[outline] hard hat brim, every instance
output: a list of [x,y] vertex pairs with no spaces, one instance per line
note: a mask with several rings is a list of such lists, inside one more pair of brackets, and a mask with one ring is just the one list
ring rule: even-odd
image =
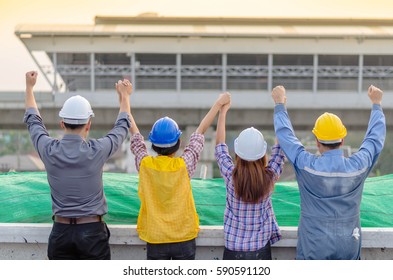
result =
[[71,124],[79,125],[80,124],[87,124],[90,119],[91,118],[83,119],[77,119],[63,118],[64,123]]

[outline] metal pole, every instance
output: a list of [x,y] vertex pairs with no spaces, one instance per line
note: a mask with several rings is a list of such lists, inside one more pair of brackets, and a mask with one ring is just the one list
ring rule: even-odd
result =
[[29,52],[31,57],[34,61],[42,73],[43,73],[44,77],[48,83],[51,87],[53,90],[54,85],[53,85],[45,72],[42,67],[39,63],[39,62],[34,56],[32,53],[33,52]]
[[181,54],[176,54],[176,91],[179,92],[181,91]]
[[227,54],[222,54],[222,91],[226,91],[227,89]]

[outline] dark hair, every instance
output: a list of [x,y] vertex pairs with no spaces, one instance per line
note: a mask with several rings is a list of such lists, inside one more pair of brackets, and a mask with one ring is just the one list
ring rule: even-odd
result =
[[177,142],[174,146],[170,147],[162,148],[164,147],[158,147],[153,144],[152,143],[152,148],[157,154],[166,156],[177,152],[180,146],[180,140],[179,138]]
[[82,127],[86,125],[87,124],[73,124],[65,123],[64,121],[64,125],[67,129],[74,130],[81,129]]
[[328,149],[332,150],[334,149],[336,149],[343,143],[341,142],[330,144],[326,144],[319,142],[319,143]]
[[265,156],[255,161],[246,161],[237,156],[236,157],[236,164],[232,175],[235,193],[242,201],[250,203],[257,203],[266,198],[274,189],[273,172],[271,169],[266,168],[267,156]]

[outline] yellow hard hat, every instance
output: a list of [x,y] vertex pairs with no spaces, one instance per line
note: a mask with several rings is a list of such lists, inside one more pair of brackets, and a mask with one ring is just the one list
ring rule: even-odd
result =
[[343,138],[347,135],[347,131],[340,118],[334,114],[325,112],[316,120],[315,125],[312,132],[316,137],[320,143],[325,144],[333,144],[342,142]]

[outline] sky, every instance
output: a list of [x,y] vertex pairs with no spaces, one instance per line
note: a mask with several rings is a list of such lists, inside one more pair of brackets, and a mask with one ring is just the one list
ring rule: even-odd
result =
[[[31,0],[0,0],[0,91],[24,91],[24,72],[38,69],[25,47],[14,34],[15,28],[18,24],[94,24],[95,15],[108,16],[133,16],[149,12],[156,13],[160,16],[190,16],[235,17],[283,17],[306,18],[392,18],[393,0],[368,0],[364,1],[342,0],[283,0],[277,1],[265,0],[137,0]],[[43,78],[38,80],[36,90],[50,90]]]

